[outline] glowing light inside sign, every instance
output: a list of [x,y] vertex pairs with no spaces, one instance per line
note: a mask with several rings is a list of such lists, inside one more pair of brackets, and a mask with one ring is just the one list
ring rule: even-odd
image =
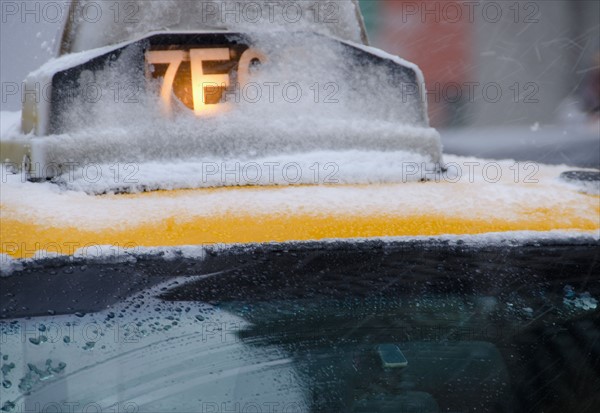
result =
[[[218,102],[221,92],[230,86],[230,79],[229,74],[206,74],[203,66],[204,62],[220,61],[225,62],[230,60],[230,50],[226,48],[205,48],[207,49],[175,50],[169,50],[147,51],[146,60],[149,65],[168,65],[163,78],[160,95],[167,112],[171,111],[175,84],[181,85],[178,75],[180,68],[184,69],[181,63],[188,62],[191,69],[191,89],[182,88],[193,96],[184,96],[189,106],[193,107],[194,113],[199,116],[218,114],[227,109],[227,105]],[[238,65],[238,80],[242,87],[250,80],[252,63],[258,62],[265,62],[266,58],[263,54],[253,49],[247,49],[241,54]]]
[[215,48],[213,49],[192,49],[189,53],[191,63],[192,75],[192,86],[194,107],[194,111],[196,115],[210,114],[218,112],[219,104],[207,104],[205,99],[207,88],[214,88],[223,87],[225,88],[229,86],[229,74],[216,74],[208,75],[204,73],[203,66],[203,61],[225,61],[229,60],[229,49],[225,48]]

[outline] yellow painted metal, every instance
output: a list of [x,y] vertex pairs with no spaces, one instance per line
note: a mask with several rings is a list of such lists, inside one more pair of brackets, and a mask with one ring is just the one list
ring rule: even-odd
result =
[[[3,253],[15,258],[26,258],[34,256],[38,250],[70,255],[79,249],[99,245],[109,245],[127,248],[173,246],[297,241],[405,236],[435,236],[449,234],[461,235],[513,231],[550,231],[557,230],[580,231],[596,231],[600,229],[600,197],[581,194],[581,201],[578,205],[555,208],[523,206],[513,218],[466,217],[453,213],[428,212],[404,214],[400,212],[379,211],[341,212],[323,211],[310,213],[285,209],[275,213],[241,211],[194,216],[180,217],[176,211],[166,211],[160,220],[130,225],[125,223],[116,227],[107,224],[104,228],[87,229],[65,226],[54,226],[31,219],[25,220],[9,214],[2,214],[0,234]],[[121,196],[135,199],[147,197],[175,197],[187,191],[164,192]],[[249,191],[269,191],[265,186],[242,190]],[[221,191],[239,191],[243,189],[229,188]]]

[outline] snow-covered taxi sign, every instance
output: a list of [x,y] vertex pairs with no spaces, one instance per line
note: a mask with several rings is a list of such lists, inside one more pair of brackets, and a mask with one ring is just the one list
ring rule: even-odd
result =
[[[60,255],[96,256],[113,247],[129,254],[188,246],[397,237],[435,237],[501,233],[500,238],[530,236],[598,239],[600,211],[597,172],[570,174],[567,167],[444,156],[438,132],[429,126],[422,74],[416,65],[368,46],[357,2],[290,2],[186,1],[182,3],[133,1],[134,20],[115,18],[112,2],[103,5],[102,20],[68,19],[61,44],[61,55],[27,77],[21,133],[2,138],[2,251],[5,268],[15,268],[15,259]],[[87,3],[73,2],[74,14]],[[248,18],[249,7],[260,13]]]
[[[86,2],[73,2],[71,12],[64,31],[59,56],[28,76],[23,87],[22,133],[29,137],[3,142],[2,157],[29,175],[31,180],[52,178],[61,175],[78,162],[133,162],[160,158],[146,150],[154,147],[151,135],[133,145],[131,129],[143,122],[156,122],[169,131],[159,139],[168,139],[168,145],[162,145],[160,157],[204,156],[220,146],[228,156],[235,147],[242,153],[259,152],[279,146],[291,148],[322,147],[325,141],[330,149],[365,147],[374,150],[386,145],[419,152],[435,162],[441,162],[441,146],[437,132],[429,127],[422,74],[416,65],[368,46],[357,2],[221,2],[185,1],[174,8],[163,2],[127,2],[135,5],[136,18],[125,21],[114,16],[113,5],[105,4],[94,21],[85,18]],[[357,127],[350,133],[341,133],[335,141],[318,135],[332,135],[322,128],[310,136],[291,135],[290,128],[275,137],[283,117],[295,117],[297,123],[315,122],[318,117],[330,128],[334,121],[361,120],[373,133]],[[173,135],[173,128],[191,121],[190,114],[198,118],[228,114],[215,131],[218,121],[202,119]],[[83,130],[105,133],[109,127],[111,138],[83,138]],[[230,139],[241,129],[248,133],[241,146]],[[263,123],[264,129],[249,133],[257,123]],[[256,148],[248,147],[248,142],[257,142]],[[365,137],[371,134],[379,135],[373,140]],[[122,147],[115,152],[113,143]],[[386,124],[385,132],[377,129]],[[129,137],[122,140],[117,134]],[[269,119],[267,125],[260,118]]]
[[[339,51],[346,72],[366,70],[385,74],[385,82],[377,87],[395,90],[404,103],[396,109],[409,107],[416,123],[427,124],[420,71],[412,65],[373,53],[365,47],[313,33],[277,33],[277,43],[287,46],[283,51],[267,53],[252,45],[266,42],[270,44],[274,39],[266,39],[264,34],[226,32],[217,33],[156,32],[148,34],[137,40],[68,55],[50,62],[26,78],[24,89],[32,92],[25,94],[22,128],[24,133],[32,132],[39,136],[53,135],[69,131],[71,114],[81,105],[92,107],[122,101],[126,103],[140,103],[141,96],[148,94],[160,96],[164,116],[187,106],[197,117],[222,113],[241,99],[251,103],[263,97],[274,103],[276,92],[288,103],[299,101],[303,93],[311,92],[317,103],[322,92],[325,103],[337,103],[338,85],[332,81],[321,86],[316,80],[309,91],[303,91],[300,83],[290,81],[283,84],[269,77],[273,70],[259,77],[253,76],[268,59],[279,59],[272,64],[293,64],[294,60],[305,58],[296,50],[304,41]],[[353,84],[353,92],[357,99],[369,93],[368,85]]]

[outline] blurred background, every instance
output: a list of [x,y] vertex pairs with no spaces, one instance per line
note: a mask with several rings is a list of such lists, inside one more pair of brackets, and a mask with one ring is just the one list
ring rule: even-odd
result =
[[419,64],[424,73],[428,91],[431,122],[435,127],[505,125],[538,123],[543,124],[572,120],[578,122],[596,118],[600,107],[600,2],[596,1],[440,1],[430,0],[410,1],[400,0],[384,1],[360,0],[371,44]]

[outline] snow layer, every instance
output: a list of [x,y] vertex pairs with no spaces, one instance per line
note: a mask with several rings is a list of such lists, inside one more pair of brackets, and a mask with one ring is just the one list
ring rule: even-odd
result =
[[165,189],[184,189],[232,186],[263,185],[357,184],[411,182],[426,178],[427,173],[439,169],[439,165],[432,164],[429,157],[402,151],[394,151],[386,152],[350,150],[348,151],[318,151],[266,157],[214,158],[205,157],[192,160],[168,162],[120,163],[82,165],[71,169],[54,179],[54,182],[67,189],[87,192],[91,194],[101,194],[109,192],[134,192]]
[[[566,205],[576,210],[580,208],[582,217],[589,217],[588,205],[581,205],[581,197],[576,188],[560,180],[559,174],[569,169],[565,166],[538,166],[538,170],[510,161],[488,161],[480,159],[448,156],[446,160],[447,171],[441,174],[434,171],[419,170],[419,164],[411,162],[392,162],[393,154],[365,152],[339,152],[336,159],[341,163],[337,176],[344,182],[365,182],[390,185],[309,185],[234,191],[225,189],[210,191],[182,191],[166,195],[160,193],[137,196],[110,195],[97,197],[80,191],[71,191],[53,183],[38,183],[26,182],[21,175],[10,175],[4,170],[1,198],[3,217],[44,223],[49,226],[66,227],[76,226],[82,230],[139,225],[164,219],[166,211],[179,220],[202,216],[251,213],[255,215],[280,213],[347,214],[382,213],[408,216],[426,213],[469,219],[522,219],[519,211],[546,208],[559,210]],[[282,161],[307,164],[312,155],[305,154],[297,159],[292,156]],[[422,172],[427,172],[426,177],[433,182],[424,184],[413,181]],[[161,180],[158,171],[152,179],[168,188],[169,176]],[[325,154],[317,152],[312,159],[321,160]],[[388,165],[385,169],[379,169],[382,164]],[[362,163],[354,162],[362,157]]]
[[[301,0],[281,1],[249,0],[218,0],[186,1],[164,0],[143,1],[120,0],[118,7],[115,2],[101,2],[84,0],[80,2],[80,12],[74,13],[76,19],[73,25],[71,52],[75,52],[122,42],[153,31],[162,30],[196,30],[261,31],[265,32],[280,31],[300,31],[321,33],[351,41],[362,42],[361,22],[358,17],[357,5],[354,0],[339,0],[333,1],[323,0],[307,1]],[[90,12],[102,7],[99,14],[100,18],[90,21],[85,12],[86,6]],[[115,5],[121,13],[117,19]],[[85,5],[92,2],[92,6]]]

